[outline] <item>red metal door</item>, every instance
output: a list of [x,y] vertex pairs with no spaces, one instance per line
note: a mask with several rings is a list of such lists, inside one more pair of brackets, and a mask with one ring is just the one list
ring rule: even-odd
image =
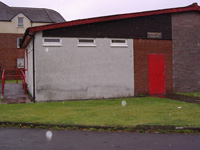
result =
[[149,71],[149,93],[150,95],[165,94],[165,78],[166,80],[165,73],[165,55],[157,54],[150,54],[149,56],[148,54]]

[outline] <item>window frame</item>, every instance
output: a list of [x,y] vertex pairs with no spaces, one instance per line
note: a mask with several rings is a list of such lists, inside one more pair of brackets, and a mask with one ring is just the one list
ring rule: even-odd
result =
[[[61,38],[53,37],[47,37],[49,38],[45,37],[43,39],[43,46],[48,46],[57,47],[61,47],[62,45],[62,39]],[[59,42],[55,42],[51,41],[47,42],[45,41],[46,39],[49,40],[59,40]]]
[[[96,40],[93,38],[79,38],[78,41],[78,45],[76,46],[81,47],[96,47]],[[84,40],[87,41],[94,41],[92,42],[83,42]],[[82,42],[80,41],[83,40]]]
[[[24,58],[17,58],[17,68],[19,68],[20,69],[25,67]],[[21,61],[19,60],[22,60],[23,64],[22,62],[22,67],[19,66],[19,64]]]
[[[127,39],[111,39],[110,42],[110,46],[113,47],[128,47]],[[125,41],[123,42],[112,42],[114,41]]]
[[[24,17],[18,17],[18,27],[24,27]],[[20,22],[20,18],[21,20],[23,22]]]
[[22,42],[22,37],[18,37],[17,40],[17,48],[20,48],[21,40]]

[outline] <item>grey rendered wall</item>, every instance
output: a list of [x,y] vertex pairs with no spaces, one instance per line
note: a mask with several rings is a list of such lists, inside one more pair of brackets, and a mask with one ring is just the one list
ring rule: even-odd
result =
[[38,33],[35,38],[36,48],[36,88],[37,86],[36,95],[36,101],[68,100],[75,99],[93,99],[106,98],[123,97],[134,96],[133,53],[133,40],[131,39],[128,40],[128,47],[110,47],[110,39],[104,38],[100,38],[96,39],[96,47],[77,47],[78,42],[78,38],[62,38],[63,47],[42,47],[42,33]]
[[172,15],[172,27],[173,49],[173,82],[174,92],[190,92],[199,91],[200,89],[200,13],[193,12],[187,13],[180,13]]

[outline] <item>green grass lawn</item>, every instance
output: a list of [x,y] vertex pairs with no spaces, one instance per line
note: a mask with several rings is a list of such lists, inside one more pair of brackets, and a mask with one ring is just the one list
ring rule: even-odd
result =
[[[41,103],[19,104],[4,104],[0,105],[0,121],[22,122],[35,123],[55,124],[86,125],[114,126],[133,127],[137,125],[171,125],[189,127],[187,126],[196,127],[200,127],[200,105],[171,100],[167,99],[150,97],[145,97],[141,98],[129,98],[106,100],[82,101],[61,102]],[[121,104],[122,100],[126,101],[127,105],[123,107]]]
[[200,92],[192,92],[190,93],[179,93],[177,94],[183,95],[195,97],[200,97]]
[[2,101],[1,96],[1,94],[2,90],[1,92],[2,84],[1,79],[0,81],[0,103]]
[[[5,83],[16,83],[16,80],[5,80]],[[18,83],[22,83],[22,80],[18,80]]]

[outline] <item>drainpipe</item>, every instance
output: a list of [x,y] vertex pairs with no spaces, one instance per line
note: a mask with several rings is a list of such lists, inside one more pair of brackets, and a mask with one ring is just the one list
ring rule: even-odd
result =
[[24,42],[27,36],[31,36],[33,40],[33,100],[35,103],[35,92],[36,94],[35,89],[35,38],[34,33],[32,34],[29,33],[29,27],[25,32],[24,37],[23,35],[23,39],[20,45],[21,48],[22,46],[22,45]]
[[35,103],[35,37],[33,34],[32,38],[33,36],[33,100]]

